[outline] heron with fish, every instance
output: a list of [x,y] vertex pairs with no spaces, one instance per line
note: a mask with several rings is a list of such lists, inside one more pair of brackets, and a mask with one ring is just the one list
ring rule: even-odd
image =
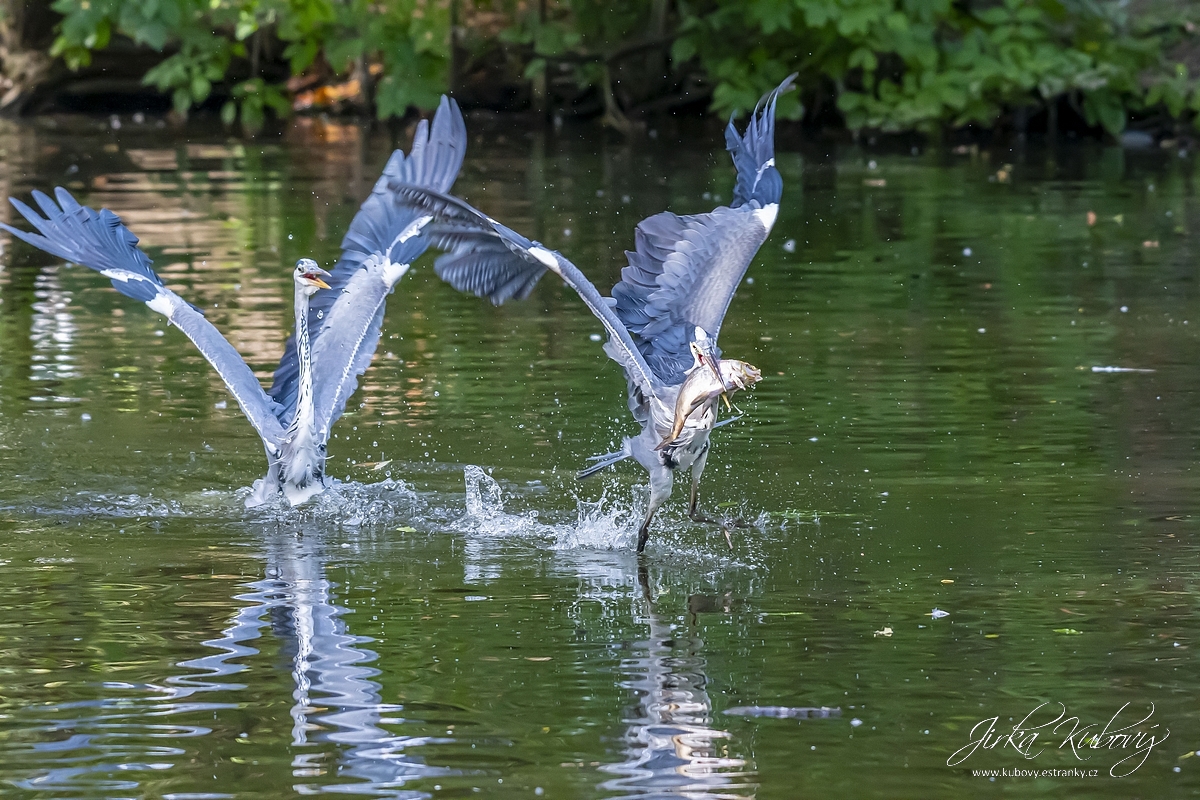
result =
[[737,173],[732,202],[706,213],[684,216],[665,211],[641,221],[635,229],[635,246],[610,297],[603,297],[577,266],[560,253],[529,239],[450,194],[428,186],[397,186],[396,196],[409,203],[410,213],[432,218],[423,232],[437,248],[447,251],[435,263],[436,274],[456,288],[486,298],[496,305],[527,297],[544,274],[551,270],[577,293],[609,334],[603,351],[622,367],[628,384],[628,406],[642,431],[623,440],[621,450],[592,458],[595,464],[579,473],[581,479],[631,457],[650,474],[650,499],[638,531],[637,552],[645,551],[653,518],[672,493],[674,472],[690,469],[692,478],[688,514],[695,521],[720,524],[728,542],[730,525],[745,525],[741,520],[715,520],[699,512],[697,491],[709,455],[711,430],[737,417],[717,422],[720,399],[756,384],[762,374],[745,362],[723,359],[717,341],[728,306],[749,265],[775,224],[782,193],[782,179],[774,160],[774,121],[777,98],[793,84],[793,74],[760,100],[741,134],[730,119],[724,136]]

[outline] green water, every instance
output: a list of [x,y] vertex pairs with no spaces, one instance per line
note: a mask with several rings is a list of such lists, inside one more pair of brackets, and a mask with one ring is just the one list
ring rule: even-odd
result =
[[[259,440],[186,338],[91,272],[9,243],[0,258],[0,783],[12,797],[274,797],[325,792],[408,797],[735,797],[1194,796],[1200,786],[1197,638],[1200,402],[1200,296],[1194,252],[1197,162],[1174,151],[1134,152],[1082,146],[975,153],[834,151],[792,143],[776,158],[787,185],[778,222],[732,305],[721,338],[725,354],[760,366],[765,380],[739,400],[745,419],[717,432],[702,489],[707,508],[756,521],[727,544],[718,529],[686,520],[682,487],[657,520],[645,559],[631,553],[645,475],[632,463],[580,485],[573,472],[631,432],[621,375],[591,337],[602,329],[574,294],[547,278],[530,300],[496,309],[439,283],[425,258],[391,297],[380,349],[330,444],[330,472],[345,482],[310,507],[284,515],[242,510],[246,488],[266,469]],[[0,196],[66,184],[86,203],[115,209],[151,251],[165,282],[201,307],[268,381],[291,323],[291,266],[300,255],[331,262],[344,229],[394,145],[387,133],[309,120],[266,142],[67,120],[0,129]],[[666,208],[689,214],[729,199],[733,177],[715,131],[673,131],[629,147],[588,128],[547,136],[470,118],[474,139],[456,191],[511,226],[564,251],[606,292],[617,279],[637,220]],[[998,718],[990,746],[1045,702],[1015,739],[950,760]],[[979,777],[972,769],[1075,770],[1095,777]],[[1090,725],[1105,749],[1061,747],[1070,732]],[[805,718],[753,715],[769,707],[834,709]],[[1080,721],[1051,730],[1061,708]]]

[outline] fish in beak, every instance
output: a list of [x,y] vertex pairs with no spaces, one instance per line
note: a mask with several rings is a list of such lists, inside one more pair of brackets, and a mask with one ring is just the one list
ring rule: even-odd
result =
[[698,359],[705,358],[696,367],[707,363],[712,369],[692,368],[681,387],[677,397],[673,427],[655,449],[662,450],[674,442],[682,431],[689,417],[699,408],[718,397],[725,398],[728,406],[728,394],[751,387],[761,379],[761,372],[748,363],[730,359],[722,359],[716,365],[702,353],[698,353],[694,342],[693,353]]

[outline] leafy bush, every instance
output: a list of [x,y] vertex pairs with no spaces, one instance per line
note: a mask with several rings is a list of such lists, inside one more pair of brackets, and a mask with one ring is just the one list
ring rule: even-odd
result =
[[169,56],[145,75],[144,82],[172,95],[175,110],[182,114],[209,98],[214,83],[238,74],[221,115],[229,122],[239,115],[247,128],[259,127],[266,107],[286,114],[290,107],[279,83],[267,83],[261,74],[259,50],[265,41],[280,41],[286,46],[282,54],[294,76],[302,74],[321,59],[338,74],[372,62],[384,67],[372,97],[379,117],[402,115],[411,106],[432,108],[446,85],[449,59],[449,4],[422,0],[389,0],[385,2],[321,0],[55,0],[52,8],[64,16],[51,55],[61,56],[72,69],[89,64],[92,51],[106,47],[115,32]]
[[669,45],[672,65],[650,59],[642,74],[651,91],[659,91],[663,70],[692,75],[712,88],[712,110],[722,114],[745,110],[790,72],[799,71],[802,90],[782,100],[780,114],[800,116],[800,94],[812,105],[833,104],[848,127],[894,131],[994,123],[1007,111],[1072,105],[1088,122],[1116,134],[1124,129],[1129,114],[1159,106],[1177,119],[1200,111],[1200,84],[1163,54],[1193,30],[1188,4],[1165,3],[1158,13],[1144,9],[1133,18],[1122,0],[675,0],[378,0],[54,0],[63,20],[52,52],[77,68],[119,33],[167,55],[144,81],[170,94],[181,114],[209,98],[215,83],[227,84],[223,118],[255,128],[268,108],[285,114],[288,106],[281,75],[266,75],[260,50],[280,42],[287,72],[295,77],[318,68],[332,74],[355,74],[379,117],[403,115],[409,107],[432,108],[451,82],[451,20],[490,14],[485,44],[520,53],[526,80],[543,81],[548,62],[570,66],[578,84],[600,89],[609,115],[623,116],[613,95],[611,67],[621,55]]
[[892,131],[974,123],[990,125],[1007,109],[1049,105],[1063,99],[1079,105],[1088,122],[1116,134],[1125,128],[1127,112],[1164,101],[1174,116],[1198,107],[1196,83],[1164,58],[1164,51],[1191,27],[1180,11],[1168,5],[1163,15],[1145,14],[1131,21],[1125,3],[1094,0],[1003,0],[999,2],[952,2],[948,0],[712,0],[687,7],[673,52],[677,61],[697,58],[716,83],[713,106],[721,112],[744,108],[788,71],[800,69],[804,86],[829,85],[848,127]]

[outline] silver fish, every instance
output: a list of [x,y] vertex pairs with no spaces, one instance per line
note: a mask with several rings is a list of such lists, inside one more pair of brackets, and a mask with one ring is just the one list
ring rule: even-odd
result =
[[746,362],[730,359],[720,359],[715,366],[711,359],[698,359],[699,363],[690,370],[678,394],[675,409],[674,423],[671,431],[655,449],[662,450],[676,440],[682,431],[689,417],[698,409],[720,397],[725,397],[737,391],[751,387],[761,380],[761,371]]

